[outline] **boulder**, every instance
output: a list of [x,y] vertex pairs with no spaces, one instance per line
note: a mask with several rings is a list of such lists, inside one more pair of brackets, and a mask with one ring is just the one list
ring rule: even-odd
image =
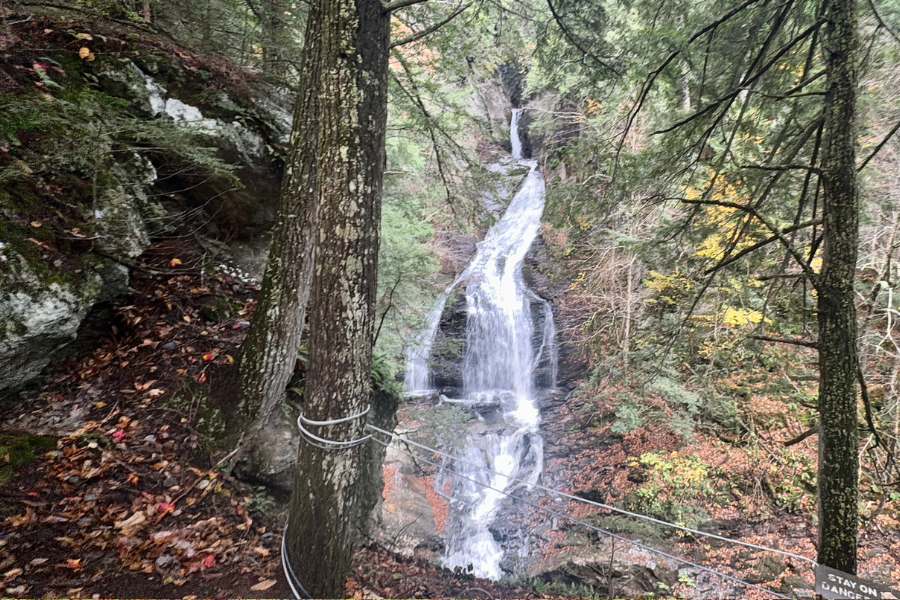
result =
[[0,273],[0,357],[0,395],[17,390],[38,376],[52,361],[56,352],[75,339],[80,324],[94,304],[110,298],[127,289],[128,270],[110,261],[99,261],[66,277],[37,264],[23,254],[4,244],[0,244],[0,263],[4,269]]
[[644,598],[657,594],[665,595],[679,580],[678,565],[630,544],[608,537],[597,538],[573,531],[568,531],[565,540],[556,544],[554,551],[543,553],[541,560],[531,567],[529,576],[545,582],[591,588],[597,592],[603,591],[610,597],[623,597]]

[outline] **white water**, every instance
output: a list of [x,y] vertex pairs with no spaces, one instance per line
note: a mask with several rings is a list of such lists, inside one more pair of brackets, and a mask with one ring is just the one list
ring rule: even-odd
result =
[[[466,477],[454,479],[451,522],[448,531],[444,564],[450,568],[460,567],[482,577],[499,580],[504,550],[490,531],[506,498],[503,493],[536,483],[543,468],[543,442],[539,430],[538,384],[534,375],[538,366],[546,361],[548,371],[543,387],[554,387],[556,374],[556,333],[550,304],[533,293],[525,284],[522,267],[527,253],[537,235],[544,206],[545,183],[535,161],[523,160],[518,127],[521,109],[513,109],[510,136],[513,159],[531,169],[501,219],[488,232],[467,268],[445,291],[438,300],[416,345],[407,352],[406,388],[409,395],[431,395],[428,363],[433,343],[448,296],[458,285],[465,284],[467,316],[463,379],[464,399],[473,406],[497,406],[496,414],[488,415],[488,425],[469,435],[459,460],[451,468]],[[531,305],[541,306],[543,325],[538,332]],[[499,491],[489,490],[465,478],[471,478]],[[536,349],[531,340],[539,336],[541,342]]]

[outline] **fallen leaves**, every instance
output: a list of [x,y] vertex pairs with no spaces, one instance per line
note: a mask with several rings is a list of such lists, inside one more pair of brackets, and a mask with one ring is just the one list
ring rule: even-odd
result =
[[276,585],[277,581],[273,579],[265,579],[256,584],[251,587],[251,591],[259,592],[266,591],[270,589]]
[[123,535],[132,535],[147,522],[146,515],[141,511],[135,512],[130,518],[120,521],[116,521],[114,525],[116,528],[121,530]]
[[74,571],[81,571],[84,567],[83,560],[80,558],[71,558],[67,559],[64,565],[65,568]]
[[[131,284],[137,291],[132,304],[116,308],[115,331],[89,355],[59,367],[36,402],[42,416],[64,422],[73,414],[79,415],[47,458],[35,464],[35,472],[10,484],[15,493],[10,516],[0,517],[0,528],[9,533],[0,543],[0,575],[22,568],[24,572],[0,588],[10,595],[41,594],[55,578],[60,593],[78,585],[81,597],[104,589],[101,582],[111,573],[157,574],[166,585],[181,586],[200,576],[206,582],[220,577],[240,579],[243,591],[256,583],[269,581],[279,567],[276,538],[250,516],[240,485],[213,470],[193,467],[189,462],[201,452],[194,407],[171,404],[191,381],[207,382],[213,370],[230,364],[246,329],[230,321],[211,323],[202,318],[200,300],[214,294],[247,303],[250,292],[242,291],[242,301],[233,283],[219,283],[217,279],[184,269],[165,277],[137,272]],[[169,251],[150,266],[163,270],[175,253]],[[180,250],[174,268],[198,259]]]
[[164,515],[175,512],[176,508],[174,503],[168,502],[162,502],[157,505],[157,511],[160,515]]

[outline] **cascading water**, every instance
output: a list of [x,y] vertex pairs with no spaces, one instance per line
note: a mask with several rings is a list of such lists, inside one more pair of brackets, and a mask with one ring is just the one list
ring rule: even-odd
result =
[[[523,262],[539,230],[544,204],[545,184],[535,161],[523,160],[518,127],[522,109],[513,109],[509,136],[515,163],[529,167],[529,172],[501,219],[490,229],[469,265],[439,298],[418,341],[407,353],[406,389],[410,395],[431,395],[429,365],[433,342],[448,298],[457,285],[465,285],[466,315],[465,353],[463,360],[463,406],[494,407],[477,430],[469,434],[458,461],[453,461],[452,469],[464,476],[454,479],[451,520],[446,541],[445,567],[461,567],[481,577],[500,579],[503,548],[490,531],[508,493],[537,482],[543,467],[543,442],[540,432],[539,391],[555,387],[556,361],[555,329],[551,305],[528,289],[523,276]],[[540,365],[546,365],[546,375],[537,381],[536,373]],[[540,319],[536,322],[532,307],[539,307]],[[539,337],[537,348],[532,340]]]

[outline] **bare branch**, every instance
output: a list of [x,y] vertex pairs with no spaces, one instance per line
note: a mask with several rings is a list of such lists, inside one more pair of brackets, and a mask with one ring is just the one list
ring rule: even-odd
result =
[[818,347],[818,342],[812,340],[808,340],[800,338],[786,338],[761,335],[752,335],[751,338],[756,340],[802,346],[817,349]]
[[866,166],[885,145],[900,128],[900,121],[898,121],[888,133],[860,165],[857,169],[857,172],[862,171]]
[[422,3],[428,0],[394,0],[389,2],[383,2],[382,5],[386,12],[391,12],[417,4]]
[[812,436],[819,432],[818,424],[800,434],[782,443],[786,447],[795,445]]
[[412,34],[395,42],[391,43],[390,47],[394,48],[417,41],[435,32],[447,24],[471,6],[473,2],[468,2],[454,11],[448,16],[442,20],[432,25],[421,31]]
[[[719,263],[705,272],[708,274],[723,268],[735,262],[741,258],[770,243],[778,240],[777,236],[774,235],[757,242],[733,255],[724,257]],[[780,230],[781,234],[788,234],[812,226],[819,225],[823,223],[822,219],[808,221]]]

